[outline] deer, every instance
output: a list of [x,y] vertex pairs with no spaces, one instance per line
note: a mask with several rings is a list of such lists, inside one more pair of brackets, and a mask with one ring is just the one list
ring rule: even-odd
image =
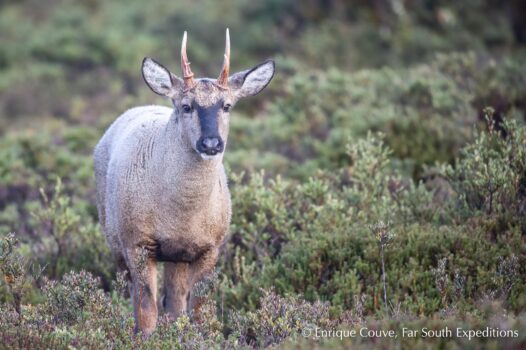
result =
[[155,330],[159,313],[157,291],[157,265],[164,263],[163,309],[170,319],[174,319],[191,312],[193,306],[192,289],[195,284],[213,271],[228,232],[231,218],[231,199],[223,163],[224,152],[227,144],[231,110],[241,98],[256,95],[270,83],[275,71],[275,62],[270,59],[249,69],[230,75],[230,36],[227,28],[223,66],[217,79],[205,78],[194,78],[187,55],[187,32],[183,34],[181,49],[181,77],[177,76],[152,58],[146,56],[142,63],[142,77],[153,92],[171,100],[172,108],[156,105],[135,107],[120,115],[108,128],[93,151],[97,208],[101,227],[119,268],[127,273],[135,323],[135,333],[149,335]]

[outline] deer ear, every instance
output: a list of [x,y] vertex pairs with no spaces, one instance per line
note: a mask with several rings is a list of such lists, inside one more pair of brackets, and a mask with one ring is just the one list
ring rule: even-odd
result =
[[273,77],[275,70],[275,62],[272,60],[268,60],[250,69],[234,74],[229,79],[228,84],[237,98],[240,98],[255,95],[264,89],[270,82]]
[[162,96],[173,98],[181,88],[182,84],[182,80],[174,75],[166,68],[162,65],[151,58],[145,57],[142,63],[142,74],[145,81],[152,91]]

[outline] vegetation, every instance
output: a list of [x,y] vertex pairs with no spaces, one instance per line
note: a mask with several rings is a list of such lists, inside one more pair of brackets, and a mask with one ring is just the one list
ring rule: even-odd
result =
[[[277,346],[284,348],[413,347],[446,348],[522,348],[526,346],[526,110],[525,31],[519,2],[465,1],[460,3],[399,1],[354,2],[338,1],[270,1],[257,3],[246,0],[185,2],[150,0],[147,6],[141,1],[61,0],[0,1],[0,217],[0,348],[255,348]],[[268,91],[250,102],[241,103],[233,113],[229,148],[225,156],[234,206],[231,231],[215,273],[195,288],[202,301],[195,313],[172,322],[162,317],[157,331],[147,339],[132,336],[134,328],[124,275],[118,274],[97,220],[91,152],[108,124],[127,108],[145,103],[162,103],[142,84],[139,69],[142,56],[151,55],[176,67],[181,32],[189,30],[189,53],[196,75],[218,75],[224,42],[216,34],[227,26],[231,29],[233,70],[241,70],[269,56],[276,57],[278,72]],[[403,336],[402,329],[439,329],[466,330],[458,336],[436,338]],[[501,330],[491,337],[472,335],[469,330]],[[399,334],[396,338],[374,333],[391,330]],[[360,336],[362,329],[373,331],[375,337]],[[330,337],[318,331],[334,331]]]

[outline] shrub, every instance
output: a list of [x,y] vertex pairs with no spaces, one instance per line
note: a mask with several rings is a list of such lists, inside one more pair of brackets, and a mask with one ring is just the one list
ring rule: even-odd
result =
[[230,323],[237,333],[235,336],[239,337],[240,345],[244,344],[259,348],[266,347],[283,342],[287,338],[291,337],[295,338],[299,334],[305,329],[314,325],[321,327],[328,327],[332,324],[329,315],[329,311],[328,304],[317,302],[313,304],[308,303],[295,296],[281,297],[271,290],[269,291],[264,291],[258,309],[253,312],[244,313],[240,312],[233,313]]
[[28,244],[24,247],[27,253],[33,253],[43,266],[47,266],[45,273],[49,276],[55,278],[62,275],[72,269],[79,270],[83,269],[99,275],[103,279],[105,286],[109,288],[109,281],[115,270],[111,254],[100,229],[79,205],[73,205],[71,198],[64,194],[62,181],[58,178],[51,198],[41,189],[43,204],[37,203],[31,213],[34,219],[31,223],[32,229],[38,233],[39,241]]
[[[393,1],[358,2],[230,1],[228,6],[210,0],[193,4],[152,0],[146,8],[141,1],[52,0],[44,1],[3,1],[0,10],[0,133],[0,231],[17,232],[17,236],[1,234],[0,249],[0,342],[4,348],[92,348],[137,349],[286,347],[326,348],[499,347],[524,348],[526,294],[524,245],[526,188],[524,51],[520,46],[524,18],[518,1],[509,1],[509,8],[495,2],[415,2]],[[215,34],[223,32],[227,16],[235,44],[232,71],[247,67],[266,56],[276,57],[279,71],[265,95],[237,105],[225,160],[232,178],[233,213],[230,239],[226,244],[217,275],[197,286],[197,311],[173,322],[162,316],[157,330],[149,339],[134,335],[130,301],[124,298],[125,276],[120,273],[114,281],[114,264],[97,222],[91,152],[103,129],[128,107],[152,102],[153,97],[141,81],[138,64],[144,55],[153,55],[173,69],[181,32],[191,27],[189,51],[196,73],[216,75],[223,44]],[[446,339],[402,338],[302,339],[302,331],[317,327],[338,330],[421,328],[517,329],[519,333],[508,338]]]
[[[240,184],[242,177],[234,178],[233,197],[236,210],[233,218],[232,235],[223,264],[223,293],[227,307],[233,308],[242,305],[250,309],[256,308],[260,295],[259,288],[274,286],[279,293],[303,293],[308,301],[330,300],[333,312],[339,313],[352,306],[355,297],[364,294],[371,296],[365,306],[366,313],[377,313],[384,293],[381,281],[382,259],[374,238],[370,233],[369,222],[391,222],[390,229],[396,238],[385,253],[386,289],[390,291],[389,304],[394,306],[399,304],[408,311],[430,314],[456,303],[469,308],[467,300],[474,300],[494,291],[498,257],[508,257],[519,252],[512,248],[518,244],[521,217],[517,212],[507,213],[513,220],[507,222],[506,236],[495,242],[492,234],[485,227],[463,221],[451,226],[461,212],[454,209],[459,197],[450,195],[436,201],[436,194],[397,173],[389,159],[390,151],[377,136],[370,135],[365,139],[354,141],[348,146],[351,166],[337,174],[318,173],[316,177],[302,184],[295,184],[277,177],[265,183],[263,174],[252,176],[245,185]],[[520,308],[524,300],[517,295],[526,287],[522,283],[513,285],[513,292],[506,295],[507,305]],[[441,275],[447,285],[434,282],[432,270],[447,257],[449,269]],[[452,188],[462,188],[465,177],[449,177]],[[519,165],[512,165],[518,172],[500,167],[500,171],[520,178],[522,171]],[[486,157],[500,163],[502,158],[499,153],[489,152]],[[506,144],[510,151],[522,143],[508,139]],[[492,133],[477,139],[473,145],[466,146],[465,150],[471,149]],[[470,175],[468,183],[471,187],[476,183],[476,176]],[[521,135],[516,129],[512,134]]]
[[455,166],[449,166],[445,168],[444,172],[458,196],[457,209],[457,220],[464,220],[471,217],[479,217],[486,221],[487,229],[496,235],[514,226],[520,227],[522,232],[526,232],[526,223],[523,218],[526,211],[526,155],[525,151],[526,137],[525,128],[518,125],[517,121],[511,120],[504,120],[497,131],[492,108],[487,108],[486,113],[488,124],[488,133],[478,133],[475,142],[463,148],[461,157]]

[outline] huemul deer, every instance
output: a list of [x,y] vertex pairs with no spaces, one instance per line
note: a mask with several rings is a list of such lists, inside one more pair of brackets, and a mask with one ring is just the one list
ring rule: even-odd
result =
[[144,58],[142,65],[142,74],[147,85],[156,93],[172,100],[173,108],[158,106],[144,106],[131,109],[123,114],[111,125],[95,148],[94,157],[98,210],[101,226],[120,268],[129,272],[131,294],[133,302],[136,331],[148,335],[154,331],[158,317],[157,298],[157,262],[164,262],[164,307],[169,316],[175,318],[192,308],[191,292],[193,285],[214,268],[220,247],[228,231],[231,215],[231,202],[223,162],[223,155],[227,143],[231,109],[240,98],[257,94],[267,86],[273,77],[275,65],[271,59],[250,69],[229,76],[230,54],[230,40],[227,28],[224,62],[218,79],[194,78],[186,52],[187,34],[183,36],[181,52],[182,78],[177,76],[151,58]]

